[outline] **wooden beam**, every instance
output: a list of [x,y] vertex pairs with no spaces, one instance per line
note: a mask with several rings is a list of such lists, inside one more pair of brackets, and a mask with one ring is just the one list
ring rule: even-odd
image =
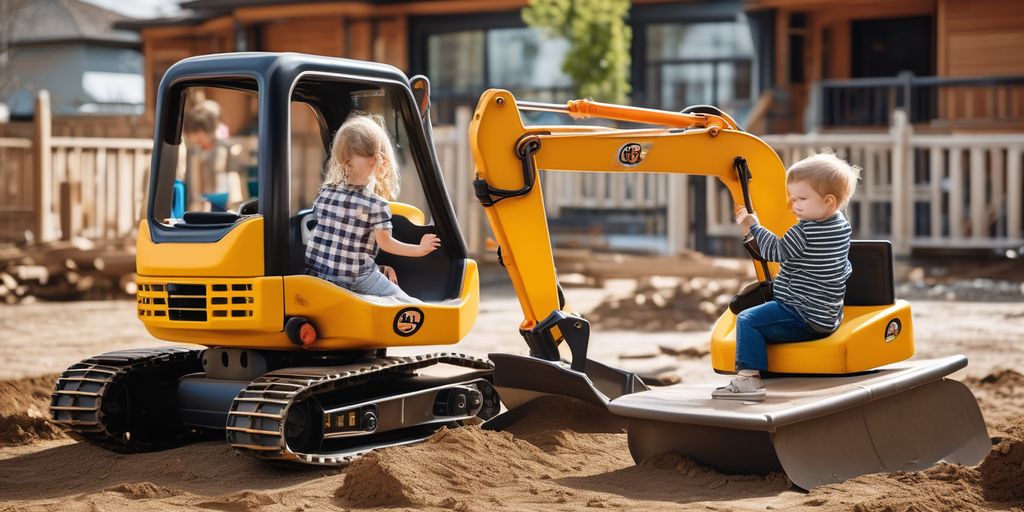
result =
[[245,23],[261,22],[281,19],[330,16],[347,16],[362,17],[393,16],[400,15],[411,16],[453,14],[467,14],[516,10],[527,6],[527,0],[491,0],[484,2],[473,0],[443,0],[426,2],[413,2],[385,5],[371,5],[359,2],[317,3],[297,3],[293,4],[237,8],[233,14],[234,18]]

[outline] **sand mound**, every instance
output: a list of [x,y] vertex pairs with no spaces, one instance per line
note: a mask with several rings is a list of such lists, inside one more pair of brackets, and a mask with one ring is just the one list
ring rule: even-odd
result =
[[120,494],[129,499],[158,499],[167,498],[184,494],[180,489],[158,485],[151,482],[140,482],[136,483],[125,483],[105,488],[103,491]]
[[1002,502],[1015,502],[1019,504],[1024,504],[1024,420],[1019,419],[1017,423],[1004,429],[1010,434],[1003,438],[990,452],[983,462],[979,466],[981,484],[985,498],[991,501]]
[[734,482],[749,482],[766,483],[775,488],[784,489],[791,485],[787,476],[782,473],[770,473],[766,475],[728,475],[721,473],[710,467],[675,453],[667,452],[652,456],[642,461],[638,466],[674,472],[683,475],[688,479],[697,481],[711,489],[715,489]]
[[0,446],[7,446],[27,444],[37,441],[64,438],[65,434],[57,427],[48,421],[49,398],[56,380],[57,375],[49,375],[24,379],[0,381]]
[[57,427],[44,418],[30,416],[26,414],[14,414],[12,415],[0,415],[0,446],[8,446],[26,444],[41,440],[58,439],[67,436]]
[[478,427],[465,427],[453,430],[442,429],[423,444],[377,451],[359,459],[347,470],[343,486],[336,491],[336,495],[359,507],[438,506],[457,509],[465,504],[467,498],[486,494],[490,487],[536,478],[549,479],[560,472],[568,470],[557,457],[551,456],[530,443],[516,439],[508,432],[483,431]]
[[977,398],[989,428],[990,434],[994,436],[1003,436],[1009,433],[1002,430],[1005,426],[1015,423],[1017,419],[1024,415],[1024,374],[1011,369],[1000,369],[992,372],[982,378],[970,377],[963,381],[970,388]]
[[46,417],[48,413],[49,400],[58,376],[55,374],[14,380],[0,380],[0,415],[11,415],[21,413],[25,413],[33,416]]
[[555,430],[565,430],[580,433],[620,433],[625,432],[629,420],[611,414],[604,408],[564,396],[544,395],[522,406],[523,416],[506,429],[517,437],[527,439]]
[[264,492],[252,491],[248,490],[219,499],[197,503],[199,507],[215,510],[220,510],[228,512],[247,512],[257,510],[263,507],[279,503],[279,498]]
[[510,494],[515,495],[526,489],[532,494],[544,494],[556,501],[569,499],[565,489],[551,482],[555,479],[605,469],[616,469],[633,465],[625,449],[624,420],[611,415],[604,409],[569,398],[549,396],[540,398],[526,405],[526,414],[501,432],[483,430],[478,427],[465,427],[452,430],[442,429],[424,444],[383,450],[365,456],[348,468],[343,486],[335,494],[354,506],[369,507],[437,506],[456,510],[491,508]]
[[[839,484],[824,486],[814,489],[809,495],[813,506],[822,506],[825,510],[842,509],[858,512],[936,512],[952,510],[971,512],[989,510],[980,490],[978,469],[952,464],[940,463],[923,471],[907,473],[902,472],[866,475]],[[850,503],[850,497],[857,497],[856,502]]]
[[657,287],[649,280],[640,280],[633,292],[626,295],[610,295],[585,316],[591,324],[604,330],[634,330],[642,332],[671,331],[699,331],[708,328],[718,317],[741,286],[737,279],[715,279],[694,278],[680,280],[676,287]]

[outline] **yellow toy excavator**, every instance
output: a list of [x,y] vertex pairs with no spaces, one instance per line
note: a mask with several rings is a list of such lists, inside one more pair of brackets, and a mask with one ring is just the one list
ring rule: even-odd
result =
[[[147,211],[139,226],[137,246],[138,317],[153,336],[168,341],[205,345],[207,349],[169,347],[105,353],[73,365],[58,378],[49,408],[54,421],[80,438],[120,451],[144,451],[172,446],[217,432],[236,450],[265,459],[328,465],[342,464],[370,449],[421,441],[441,427],[495,415],[501,406],[490,382],[491,362],[450,352],[406,357],[387,356],[386,348],[457,343],[473,326],[478,308],[479,282],[476,263],[467,257],[433,149],[429,117],[429,84],[423,76],[410,79],[394,67],[373,63],[289,53],[234,53],[187,58],[168,69],[160,84]],[[301,169],[291,169],[293,108],[312,112],[319,127],[319,142],[329,151],[331,137],[347,117],[355,113],[381,115],[394,140],[411,155],[404,172],[417,176],[430,214],[407,204],[392,203],[393,237],[414,244],[426,233],[436,233],[444,242],[440,249],[421,259],[380,254],[376,262],[396,269],[406,292],[425,301],[421,304],[397,304],[359,295],[308,274],[303,253],[315,219],[306,204],[293,204]],[[258,105],[256,182],[250,198],[232,211],[189,211],[175,215],[174,203],[182,184],[175,182],[186,100],[197,89],[227,91]]]
[[[649,390],[635,375],[586,359],[590,324],[582,317],[566,309],[552,257],[539,171],[686,173],[716,177],[730,190],[734,203],[756,208],[761,223],[775,233],[784,233],[796,220],[786,201],[785,170],[777,154],[759,138],[741,130],[729,116],[714,107],[701,106],[670,112],[576,100],[564,105],[519,102],[506,90],[489,90],[481,97],[469,128],[477,169],[476,194],[483,205],[525,316],[519,330],[530,347],[530,356],[490,354],[495,366],[494,383],[510,411],[488,422],[495,429],[530,411],[530,400],[544,394],[565,395],[607,407],[609,412],[629,418],[629,447],[635,460],[671,450],[731,473],[759,473],[784,470],[793,482],[805,489],[867,473],[923,469],[941,459],[968,464],[979,463],[991,446],[975,397],[963,384],[943,377],[967,365],[965,356],[907,362],[914,352],[910,304],[894,298],[891,249],[888,242],[854,241],[849,252],[854,274],[848,282],[843,323],[834,334],[817,341],[768,345],[769,371],[783,376],[765,380],[769,398],[760,404],[710,399],[713,385],[677,385]],[[754,245],[748,245],[759,280],[739,293],[714,325],[711,336],[712,366],[717,372],[734,372],[736,312],[767,300],[776,264],[762,261]],[[637,130],[592,126],[523,126],[522,110],[552,111],[578,118],[594,117],[651,125]],[[572,361],[562,363],[558,345],[565,344]]]

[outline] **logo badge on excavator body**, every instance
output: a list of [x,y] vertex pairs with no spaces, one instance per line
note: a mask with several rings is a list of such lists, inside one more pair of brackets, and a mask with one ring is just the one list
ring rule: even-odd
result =
[[885,342],[888,343],[892,342],[900,333],[902,329],[901,323],[898,319],[894,318],[888,322],[885,332]]
[[646,155],[649,145],[642,145],[638,143],[627,143],[620,148],[618,156],[619,162],[627,166],[635,166],[642,162],[642,161]]
[[395,317],[393,325],[394,332],[399,335],[405,337],[411,336],[417,332],[422,325],[424,320],[424,313],[418,308],[411,307],[400,310]]

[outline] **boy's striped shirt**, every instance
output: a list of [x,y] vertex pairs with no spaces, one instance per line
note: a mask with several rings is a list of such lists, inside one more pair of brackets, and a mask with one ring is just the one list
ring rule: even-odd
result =
[[852,268],[848,258],[852,229],[844,216],[838,213],[822,221],[801,221],[789,229],[781,239],[763,226],[756,225],[750,229],[757,242],[762,256],[769,261],[781,262],[781,269],[774,281],[774,296],[776,300],[794,308],[811,328],[820,332],[829,333],[837,329],[842,320],[846,282],[852,272]]

